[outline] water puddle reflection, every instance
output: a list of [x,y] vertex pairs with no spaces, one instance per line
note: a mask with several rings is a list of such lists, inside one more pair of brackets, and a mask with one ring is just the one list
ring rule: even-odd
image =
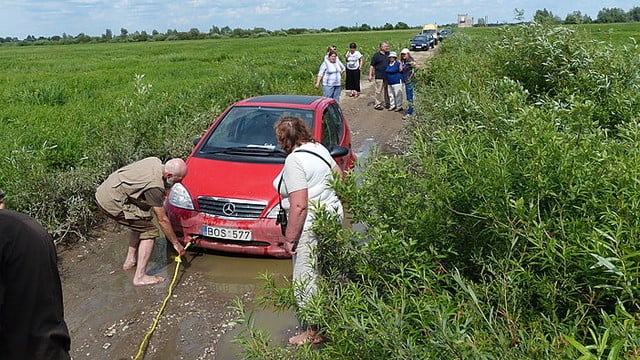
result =
[[[254,298],[261,288],[263,282],[258,279],[258,275],[267,273],[277,280],[291,277],[292,264],[290,259],[279,259],[224,255],[207,252],[189,252],[187,256],[187,271],[199,272],[206,279],[210,281],[210,285],[216,292],[233,295],[240,297],[248,293],[252,293]],[[268,334],[273,344],[285,345],[298,324],[297,320],[293,311],[277,311],[273,309],[260,309],[253,303],[245,304],[247,313],[252,312],[255,326]],[[241,348],[232,341],[241,331],[241,326],[235,326],[221,337],[216,347],[216,359],[233,360],[240,358]]]

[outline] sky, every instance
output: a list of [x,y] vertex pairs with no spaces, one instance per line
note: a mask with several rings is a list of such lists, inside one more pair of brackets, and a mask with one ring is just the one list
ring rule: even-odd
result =
[[625,11],[640,5],[640,1],[580,0],[405,0],[399,1],[379,0],[333,0],[327,3],[323,1],[285,0],[59,0],[0,0],[0,37],[15,37],[23,39],[30,35],[48,37],[65,33],[73,37],[81,33],[91,36],[100,36],[110,29],[114,35],[119,35],[122,27],[129,32],[144,31],[150,34],[154,30],[165,33],[169,30],[185,31],[195,28],[204,33],[208,33],[212,26],[248,29],[259,28],[274,30],[293,28],[331,29],[340,26],[359,26],[365,23],[375,28],[388,23],[394,25],[401,21],[413,27],[429,23],[448,24],[457,22],[458,14],[465,14],[476,23],[479,18],[486,18],[488,23],[515,22],[515,8],[524,10],[524,20],[531,20],[538,9],[546,9],[563,19],[570,13],[578,11],[596,20],[598,12],[604,8],[619,8]]

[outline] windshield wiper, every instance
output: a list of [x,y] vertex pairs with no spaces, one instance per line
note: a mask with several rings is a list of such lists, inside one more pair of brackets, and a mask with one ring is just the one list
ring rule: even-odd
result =
[[274,151],[275,147],[274,145],[265,145],[249,144],[245,146],[248,148],[256,148],[268,150]]
[[228,154],[251,155],[273,155],[284,156],[286,155],[283,150],[272,145],[256,145],[250,144],[246,146],[236,147],[216,148],[208,150],[201,150],[200,153],[207,154],[217,154],[221,153]]

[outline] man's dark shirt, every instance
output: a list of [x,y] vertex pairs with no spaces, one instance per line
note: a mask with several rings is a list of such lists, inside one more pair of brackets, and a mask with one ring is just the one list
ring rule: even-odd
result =
[[374,67],[374,75],[375,73],[374,79],[386,79],[386,68],[389,62],[387,54],[384,54],[379,51],[372,56],[370,65]]
[[69,360],[70,339],[68,329],[64,320],[62,290],[57,265],[56,250],[51,236],[32,217],[10,210],[0,210],[0,359],[13,360]]

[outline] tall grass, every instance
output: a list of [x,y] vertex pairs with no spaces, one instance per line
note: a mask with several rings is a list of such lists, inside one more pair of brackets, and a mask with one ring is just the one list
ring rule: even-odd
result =
[[[409,124],[410,142],[402,157],[373,156],[362,175],[352,174],[346,183],[335,185],[354,221],[366,225],[366,235],[331,226],[331,221],[317,223],[323,290],[310,311],[319,319],[330,341],[315,353],[305,349],[291,357],[299,359],[365,358],[370,359],[633,359],[640,358],[638,284],[640,272],[639,231],[640,196],[639,135],[640,66],[636,60],[640,52],[632,40],[618,47],[585,35],[580,29],[531,24],[500,29],[493,38],[460,33],[443,44],[440,53],[420,76],[416,99],[419,116]],[[272,300],[279,290],[269,282],[266,289]]]

